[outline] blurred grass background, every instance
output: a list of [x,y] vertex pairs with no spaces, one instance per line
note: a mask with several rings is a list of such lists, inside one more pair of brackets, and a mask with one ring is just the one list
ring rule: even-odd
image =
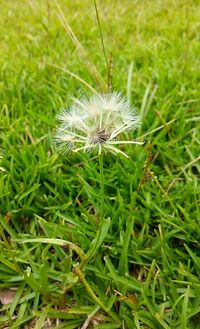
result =
[[[108,56],[112,52],[113,72],[113,89],[128,95],[141,112],[143,119],[139,134],[148,141],[144,147],[125,146],[125,150],[131,156],[129,160],[107,154],[105,158],[106,197],[106,217],[110,217],[112,221],[105,221],[105,230],[101,245],[81,274],[73,270],[79,259],[73,249],[76,245],[87,255],[98,228],[100,200],[98,159],[94,155],[84,154],[61,156],[56,152],[52,139],[56,125],[56,115],[61,107],[70,105],[70,97],[92,92],[70,73],[74,74],[101,92],[100,86],[91,72],[94,64],[102,84],[106,85],[107,75],[93,1],[0,0],[1,10],[0,41],[1,56],[0,101],[0,138],[1,144],[0,199],[1,247],[0,260],[0,297],[14,291],[14,295],[9,304],[2,303],[0,328],[112,328],[199,328],[200,314],[200,261],[199,240],[200,236],[199,191],[199,94],[199,51],[200,5],[198,1],[167,0],[163,1],[120,1],[116,0],[97,2],[104,43]],[[81,52],[68,35],[67,22],[86,51],[86,59],[92,64],[86,65]],[[50,243],[33,242],[19,243],[31,238],[52,239]],[[56,238],[68,240],[74,245],[68,248],[57,244]],[[96,300],[90,289],[96,294]]]

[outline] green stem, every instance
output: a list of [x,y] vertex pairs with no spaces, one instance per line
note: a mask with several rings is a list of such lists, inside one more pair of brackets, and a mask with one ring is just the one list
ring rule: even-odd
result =
[[100,182],[100,208],[99,225],[97,233],[93,247],[90,249],[87,255],[85,260],[82,262],[81,267],[82,268],[95,254],[98,248],[99,242],[101,237],[102,229],[104,221],[105,210],[104,203],[105,199],[104,192],[104,179],[103,160],[103,156],[101,153],[99,156],[99,164]]
[[99,156],[99,163],[100,183],[100,208],[99,225],[97,233],[95,240],[93,240],[94,243],[89,250],[86,256],[82,261],[80,265],[80,268],[83,268],[94,255],[99,247],[100,240],[102,235],[102,230],[104,222],[105,209],[104,204],[105,199],[104,190],[104,179],[103,160],[103,156],[101,153]]
[[104,178],[103,161],[103,156],[101,153],[99,156],[99,161],[100,179],[100,212],[100,216],[99,227],[97,237],[96,243],[94,249],[96,252],[96,249],[99,243],[99,241],[101,234],[102,228],[104,217],[104,199],[105,201],[104,192]]
[[100,178],[100,189],[101,199],[100,216],[100,227],[101,227],[103,222],[104,216],[104,199],[105,201],[104,192],[104,178],[103,161],[103,156],[104,155],[100,154],[99,159]]

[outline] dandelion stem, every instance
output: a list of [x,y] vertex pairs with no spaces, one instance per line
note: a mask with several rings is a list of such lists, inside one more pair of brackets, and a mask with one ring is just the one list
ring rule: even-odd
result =
[[82,268],[82,267],[86,265],[86,264],[95,254],[99,247],[100,240],[102,235],[102,230],[104,223],[105,207],[104,200],[105,202],[104,187],[104,180],[103,155],[101,152],[99,155],[99,165],[100,183],[100,208],[99,225],[98,229],[97,234],[94,240],[93,239],[94,243],[86,256],[86,257],[82,262],[80,267]]
[[104,198],[105,200],[104,195],[104,178],[103,161],[103,156],[102,152],[99,156],[99,161],[100,177],[100,190],[101,198],[100,217],[100,228],[101,228],[104,217]]

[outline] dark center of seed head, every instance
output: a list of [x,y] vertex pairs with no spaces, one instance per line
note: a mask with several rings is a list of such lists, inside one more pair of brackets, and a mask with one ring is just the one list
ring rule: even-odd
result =
[[97,135],[98,143],[102,143],[106,142],[109,138],[110,137],[110,133],[108,131],[107,133],[105,129],[102,130],[97,132]]

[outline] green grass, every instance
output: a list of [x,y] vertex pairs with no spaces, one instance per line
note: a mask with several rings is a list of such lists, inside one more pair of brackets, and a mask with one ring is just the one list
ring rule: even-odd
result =
[[[101,230],[98,234],[101,206],[99,164],[95,154],[59,155],[52,140],[56,123],[56,115],[61,107],[70,105],[70,96],[85,94],[91,95],[91,91],[80,79],[99,91],[106,86],[107,76],[93,1],[59,1],[61,12],[55,1],[0,0],[1,10],[0,45],[1,50],[0,126],[1,158],[0,168],[0,297],[12,288],[16,293],[10,304],[0,306],[0,328],[48,328],[147,329],[173,329],[200,328],[200,222],[199,199],[199,103],[200,99],[199,80],[199,34],[200,6],[198,1],[167,0],[163,1],[98,1],[99,16],[107,55],[112,51],[113,71],[113,90],[118,90],[129,97],[141,112],[143,119],[138,134],[147,141],[145,146],[124,146],[130,159],[108,154],[104,157],[105,193],[104,218]],[[86,52],[77,47],[69,36],[62,20],[63,13]],[[94,249],[97,233],[100,238]],[[79,79],[73,77],[68,71],[76,75]]]

